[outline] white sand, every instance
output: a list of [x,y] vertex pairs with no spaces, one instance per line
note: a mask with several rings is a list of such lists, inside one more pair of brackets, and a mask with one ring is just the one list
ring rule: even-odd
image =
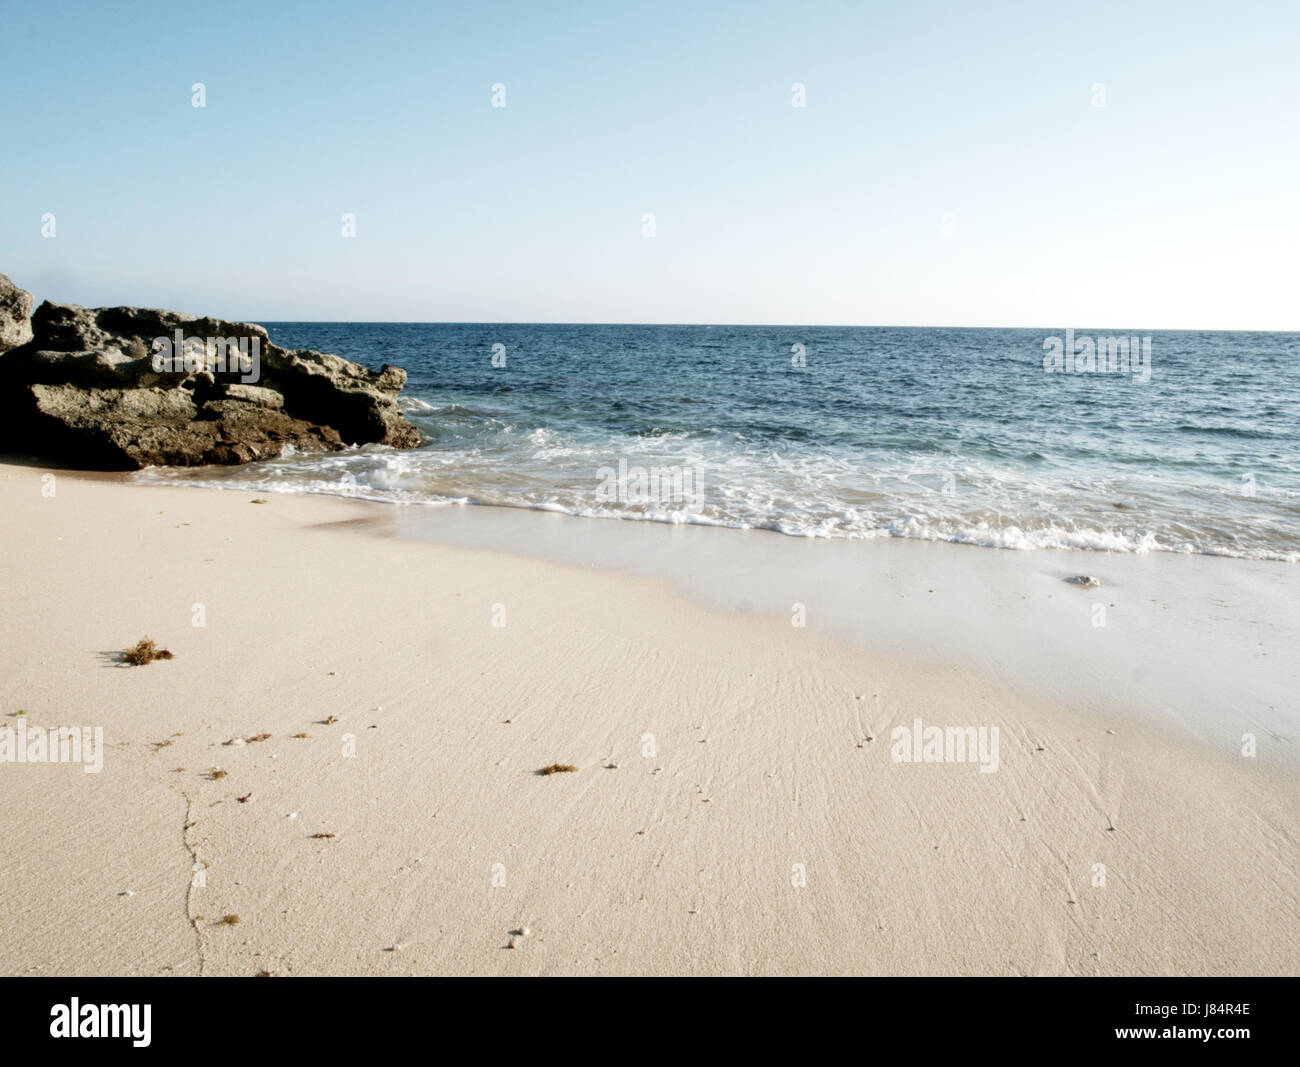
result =
[[[971,669],[964,657],[882,657],[780,616],[723,612],[680,598],[666,581],[375,534],[376,507],[338,500],[167,489],[58,474],[54,498],[42,496],[41,468],[0,467],[3,621],[0,637],[0,722],[103,726],[106,748],[101,774],[66,765],[0,764],[0,972],[7,974],[626,974],[631,973],[1294,974],[1300,959],[1297,907],[1297,779],[1288,767],[1194,739],[1175,722],[1053,701],[1011,674]],[[999,768],[891,761],[890,728],[917,718],[928,724],[999,727]],[[110,655],[146,633],[177,657],[142,668],[119,667]],[[553,761],[577,764],[577,774],[535,775]],[[265,732],[269,740],[228,748],[223,741]],[[207,626],[190,625],[199,603]]]
[[[800,538],[714,527],[576,519],[560,514],[509,508],[389,507],[371,512],[379,529],[441,543],[492,548],[665,580],[671,588],[717,610],[791,617],[793,604],[802,604],[809,625],[872,651],[919,661],[958,665],[1024,683],[1045,697],[1100,716],[1141,714],[1145,720],[1174,722],[1194,737],[1226,752],[1239,751],[1244,733],[1256,736],[1259,761],[1300,774],[1300,567],[1285,563],[1157,552],[1145,554],[1068,551],[1007,551],[906,539],[860,540]],[[1064,579],[1084,572],[1103,581],[1097,589],[1069,585]]]

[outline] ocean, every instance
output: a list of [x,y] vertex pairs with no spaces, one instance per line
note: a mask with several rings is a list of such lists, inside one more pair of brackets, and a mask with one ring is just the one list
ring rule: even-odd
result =
[[289,455],[237,468],[145,470],[136,479],[272,492],[325,493],[419,506],[492,505],[547,510],[588,517],[717,525],[823,538],[914,538],[1020,550],[1047,548],[1194,553],[1295,562],[1300,559],[1300,334],[1235,332],[829,327],[341,323],[265,323],[276,345],[332,352],[375,368],[390,362],[409,372],[401,406],[427,440],[409,452],[368,445],[333,454]]

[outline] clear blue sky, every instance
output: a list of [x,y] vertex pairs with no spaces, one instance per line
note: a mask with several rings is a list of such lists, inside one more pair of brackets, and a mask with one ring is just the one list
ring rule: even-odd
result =
[[[1,0],[0,81],[6,139],[0,181],[0,270],[40,297],[87,304],[140,304],[245,319],[830,323],[1300,329],[1300,3],[1054,3],[676,2],[384,4],[290,3],[60,3]],[[340,236],[342,213],[356,214],[357,237]],[[205,83],[207,108],[191,107],[192,83]],[[505,83],[507,107],[491,108],[492,84]],[[806,108],[791,107],[793,83],[806,85]],[[40,236],[44,213],[56,215],[57,237]],[[656,237],[641,236],[644,213],[655,213]],[[1093,107],[1093,84],[1104,83],[1106,107]]]

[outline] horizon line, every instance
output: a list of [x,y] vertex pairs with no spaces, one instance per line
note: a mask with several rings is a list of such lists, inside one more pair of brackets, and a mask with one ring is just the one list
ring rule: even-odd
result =
[[531,326],[598,326],[811,329],[864,329],[1043,330],[1068,329],[1078,333],[1084,330],[1107,333],[1163,332],[1300,334],[1300,329],[1243,328],[1239,327],[1113,327],[972,325],[825,323],[732,322],[671,322],[486,320],[334,319],[278,319],[264,318],[244,320],[250,324],[365,325]]

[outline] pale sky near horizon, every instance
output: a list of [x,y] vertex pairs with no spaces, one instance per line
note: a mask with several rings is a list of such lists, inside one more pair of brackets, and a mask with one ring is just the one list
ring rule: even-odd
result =
[[[154,4],[1,3],[0,74],[7,142],[0,182],[0,270],[39,298],[93,305],[137,304],[250,321],[321,320],[758,323],[1300,330],[1300,3],[760,3]],[[341,236],[343,213],[356,216],[356,237]],[[794,84],[805,85],[806,107],[792,107]],[[491,106],[496,83],[505,84],[505,108]],[[205,86],[206,108],[191,106],[197,82]],[[55,237],[41,236],[45,213],[54,214]]]

